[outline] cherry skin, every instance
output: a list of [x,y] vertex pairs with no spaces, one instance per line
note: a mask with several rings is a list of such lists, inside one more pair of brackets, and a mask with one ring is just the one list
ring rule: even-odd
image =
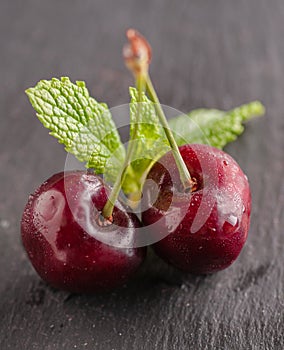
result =
[[155,236],[162,239],[153,245],[157,254],[169,263],[182,270],[198,274],[207,274],[221,270],[229,266],[238,256],[247,238],[250,220],[251,198],[248,180],[234,159],[224,152],[210,146],[193,144],[179,147],[180,152],[191,175],[196,182],[189,194],[183,190],[180,180],[179,173],[171,152],[165,155],[153,166],[148,175],[143,189],[143,206],[145,210],[142,214],[142,221],[149,231],[155,231]]
[[102,179],[95,175],[80,171],[71,171],[73,172],[59,173],[54,175],[41,185],[29,199],[24,211],[21,224],[22,241],[32,264],[42,279],[57,288],[80,293],[88,293],[111,289],[126,282],[143,261],[146,253],[146,248],[134,248],[123,246],[123,242],[132,242],[135,238],[135,229],[141,225],[138,219],[134,214],[127,211],[127,207],[117,200],[113,212],[113,223],[109,224],[100,215],[110,191],[109,187],[103,183]]

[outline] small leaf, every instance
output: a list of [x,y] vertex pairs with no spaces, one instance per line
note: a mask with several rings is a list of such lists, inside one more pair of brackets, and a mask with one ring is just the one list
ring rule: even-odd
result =
[[[109,179],[114,181],[125,156],[125,151],[107,105],[103,103],[99,103],[94,99],[90,97],[84,82],[81,81],[74,84],[66,77],[64,77],[59,80],[54,77],[51,81],[45,80],[40,81],[34,88],[29,88],[26,92],[32,105],[36,111],[39,119],[45,127],[49,129],[51,135],[58,139],[59,142],[65,145],[66,151],[76,156],[79,161],[85,162],[87,168],[94,168],[96,173],[107,173]],[[115,151],[117,156],[112,164],[108,164],[107,161],[111,156]]]
[[208,144],[221,149],[228,143],[234,141],[244,130],[243,123],[253,117],[264,115],[265,110],[264,106],[258,101],[254,101],[231,110],[227,112],[215,109],[200,109],[194,110],[188,114],[182,115],[172,119],[169,122],[170,127],[174,134],[176,140],[179,146],[190,143]]

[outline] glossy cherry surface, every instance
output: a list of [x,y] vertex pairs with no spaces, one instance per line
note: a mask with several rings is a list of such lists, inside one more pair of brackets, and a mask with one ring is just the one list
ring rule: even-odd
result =
[[[40,186],[30,197],[23,214],[21,225],[22,238],[23,244],[35,269],[42,278],[54,287],[74,292],[94,292],[113,288],[122,284],[128,279],[144,260],[147,248],[130,248],[123,246],[123,242],[133,242],[136,233],[135,228],[140,226],[140,222],[134,214],[128,212],[127,208],[117,200],[113,213],[113,224],[102,227],[100,219],[100,213],[106,202],[109,189],[98,176],[80,171],[74,171],[65,173],[60,173],[53,176]],[[108,242],[115,243],[109,246]]]
[[147,177],[143,192],[143,206],[148,208],[142,214],[142,223],[148,227],[149,231],[155,231],[156,236],[163,238],[153,246],[157,254],[168,262],[181,269],[193,273],[199,273],[203,274],[210,273],[226,268],[237,258],[246,240],[249,228],[251,205],[251,198],[248,180],[234,159],[224,152],[206,145],[186,145],[179,148],[182,156],[192,176],[197,183],[192,193],[185,193],[180,182],[178,169],[171,153],[166,153],[152,168]]

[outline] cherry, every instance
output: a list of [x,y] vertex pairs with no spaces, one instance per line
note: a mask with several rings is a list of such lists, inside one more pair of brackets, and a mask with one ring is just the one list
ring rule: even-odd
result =
[[207,145],[196,145],[179,146],[180,153],[191,175],[193,185],[190,192],[186,192],[182,186],[179,172],[171,152],[167,153],[153,166],[148,175],[143,191],[143,206],[148,208],[142,214],[142,221],[144,225],[152,225],[147,228],[163,239],[154,244],[154,249],[158,255],[174,266],[188,272],[206,274],[221,270],[229,266],[238,256],[246,240],[249,228],[251,204],[251,198],[248,180],[234,159],[224,152]]
[[135,229],[141,225],[138,219],[134,214],[127,211],[127,207],[117,200],[112,213],[112,223],[101,216],[101,212],[107,200],[110,189],[98,176],[80,171],[73,171],[54,175],[41,185],[29,199],[24,211],[21,224],[22,240],[30,260],[35,269],[42,278],[54,287],[74,292],[93,292],[113,288],[122,284],[128,279],[144,260],[147,248],[129,248],[135,237]]

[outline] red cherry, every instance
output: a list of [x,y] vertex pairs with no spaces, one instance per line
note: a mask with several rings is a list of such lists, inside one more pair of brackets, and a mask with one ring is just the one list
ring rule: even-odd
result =
[[126,207],[120,202],[116,201],[113,213],[113,224],[108,223],[99,215],[105,204],[110,190],[106,184],[97,176],[80,171],[55,174],[41,185],[29,199],[24,211],[21,224],[22,238],[23,244],[34,267],[43,280],[55,287],[73,292],[93,292],[113,288],[124,283],[140,265],[145,258],[146,248],[131,248],[125,247],[135,240],[135,229],[141,225],[135,214],[128,212]]
[[238,256],[246,240],[249,228],[251,205],[251,198],[248,180],[234,159],[224,152],[208,145],[186,145],[179,148],[184,161],[196,183],[191,193],[185,193],[182,189],[179,172],[171,152],[162,157],[152,168],[147,177],[143,191],[143,206],[148,208],[142,214],[142,221],[144,225],[150,225],[147,230],[155,232],[155,236],[164,238],[154,244],[154,249],[158,255],[178,268],[193,273],[205,274],[221,270],[229,266]]

